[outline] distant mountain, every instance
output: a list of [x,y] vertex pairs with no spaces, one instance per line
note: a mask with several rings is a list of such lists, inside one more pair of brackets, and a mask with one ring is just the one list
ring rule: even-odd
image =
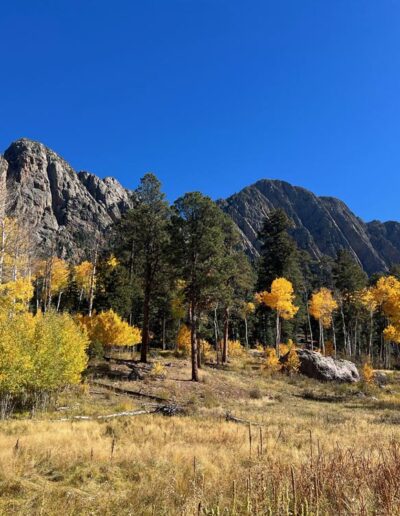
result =
[[284,181],[263,179],[226,199],[218,202],[220,206],[236,223],[242,234],[245,248],[249,255],[257,257],[260,247],[258,233],[261,228],[263,220],[272,209],[282,208],[294,223],[291,233],[301,249],[308,251],[313,257],[318,258],[324,255],[335,257],[339,249],[348,249],[368,274],[387,270],[393,263],[400,263],[400,222],[387,222],[383,223],[376,221],[365,223],[359,218],[340,200],[332,197],[319,197],[304,188],[294,186]]
[[103,238],[110,224],[121,216],[122,212],[129,208],[130,204],[129,192],[121,186],[119,182],[112,178],[101,179],[87,172],[76,173],[66,161],[42,144],[26,139],[21,139],[11,144],[0,159],[0,181],[7,190],[7,210],[10,215],[17,215],[26,221],[32,230],[41,249],[45,254],[54,248],[60,255],[71,258],[81,258],[84,254],[84,249],[93,244],[96,239]]
[[[28,139],[21,139],[11,144],[0,159],[0,189],[7,192],[8,201],[7,206],[8,214],[21,216],[30,227],[43,253],[48,253],[52,248],[61,256],[75,259],[83,258],[86,248],[99,238],[104,239],[111,223],[119,218],[131,205],[130,192],[112,177],[102,179],[88,172],[75,172],[69,164],[54,152],[42,144]],[[242,234],[244,247],[250,256],[257,257],[259,249],[258,233],[264,219],[273,208],[282,208],[293,221],[294,226],[291,232],[300,247],[316,258],[326,255],[334,257],[339,249],[348,249],[368,273],[383,271],[395,263],[400,263],[400,223],[374,221],[367,224],[354,215],[342,201],[329,197],[319,197],[304,188],[293,186],[283,181],[265,179],[247,187],[225,200],[218,201],[219,206],[232,217]]]

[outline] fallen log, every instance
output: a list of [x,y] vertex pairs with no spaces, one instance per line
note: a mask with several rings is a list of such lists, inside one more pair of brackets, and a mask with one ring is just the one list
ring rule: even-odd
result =
[[226,421],[229,421],[237,423],[255,426],[266,426],[260,423],[247,420],[234,416],[229,412],[227,412],[225,416]]
[[156,407],[150,410],[146,410],[144,409],[140,410],[126,411],[111,414],[94,416],[85,416],[81,415],[73,416],[66,418],[57,419],[56,421],[68,421],[77,420],[81,421],[100,420],[104,420],[121,417],[126,417],[149,414],[156,414],[158,413],[170,417],[176,415],[183,414],[184,410],[181,406],[173,404],[169,405],[164,405]]
[[139,391],[133,391],[129,389],[125,389],[121,387],[109,384],[100,380],[91,380],[93,381],[90,383],[100,386],[118,393],[122,393],[129,396],[144,397],[160,402],[170,402],[171,400],[154,395],[146,393]]

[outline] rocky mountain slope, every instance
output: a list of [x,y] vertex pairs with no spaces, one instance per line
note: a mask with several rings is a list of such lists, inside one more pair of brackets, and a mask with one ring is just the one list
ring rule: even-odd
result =
[[242,233],[246,250],[252,256],[257,256],[260,244],[256,236],[262,225],[263,220],[270,210],[281,207],[293,221],[292,235],[302,249],[307,250],[315,259],[324,255],[335,257],[339,249],[348,249],[368,273],[372,273],[386,270],[392,263],[400,263],[400,223],[396,222],[383,223],[376,221],[366,223],[352,213],[350,209],[340,200],[330,197],[319,197],[304,188],[293,186],[283,181],[265,179],[247,187],[225,200],[219,202],[220,207],[233,218]]
[[26,139],[21,139],[11,144],[0,159],[0,177],[3,192],[6,187],[7,195],[6,209],[8,213],[22,218],[32,231],[44,254],[53,249],[62,256],[79,258],[85,255],[84,250],[91,247],[98,238],[103,238],[112,221],[120,217],[122,212],[130,206],[129,193],[113,178],[101,179],[87,172],[76,173],[66,161],[42,144]]
[[[60,255],[71,258],[82,258],[97,238],[104,238],[111,223],[119,218],[131,204],[130,193],[113,177],[102,179],[88,172],[76,173],[66,161],[42,144],[26,139],[21,139],[11,144],[0,159],[0,205],[6,191],[8,214],[17,215],[24,220],[45,254],[53,249]],[[400,263],[400,223],[374,221],[366,224],[353,214],[342,201],[329,197],[318,197],[308,190],[275,180],[262,180],[219,202],[220,207],[233,218],[242,234],[245,248],[250,256],[257,257],[259,247],[258,232],[269,211],[280,206],[293,221],[292,235],[301,247],[317,258],[325,254],[334,257],[339,249],[348,248],[368,273],[386,270],[392,263]]]

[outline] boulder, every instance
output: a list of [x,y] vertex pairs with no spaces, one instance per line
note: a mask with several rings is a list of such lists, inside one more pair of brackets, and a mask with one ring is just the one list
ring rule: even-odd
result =
[[[326,357],[317,352],[300,349],[297,352],[300,362],[299,372],[311,378],[323,381],[333,381],[351,383],[357,382],[360,380],[360,376],[356,366],[353,362],[347,360],[337,359],[330,357]],[[284,363],[287,359],[288,355],[286,355],[281,358],[281,362]]]

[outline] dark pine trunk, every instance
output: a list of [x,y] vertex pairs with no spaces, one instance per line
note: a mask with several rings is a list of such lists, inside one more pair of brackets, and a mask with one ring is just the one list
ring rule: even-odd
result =
[[223,334],[223,341],[222,358],[222,362],[224,365],[227,361],[228,357],[228,344],[229,322],[229,309],[225,307],[224,313]]

